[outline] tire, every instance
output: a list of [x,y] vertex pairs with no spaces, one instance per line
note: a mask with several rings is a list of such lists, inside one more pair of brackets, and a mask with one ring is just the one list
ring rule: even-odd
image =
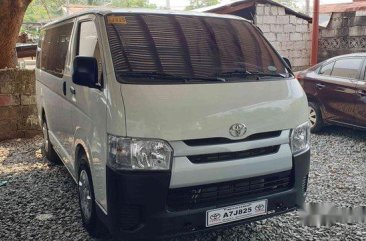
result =
[[95,238],[99,238],[107,234],[107,230],[106,228],[97,215],[96,210],[96,205],[93,185],[90,168],[89,169],[87,158],[84,153],[80,158],[80,165],[78,175],[78,190],[79,204],[83,225],[90,235]]
[[311,127],[310,130],[312,133],[316,133],[321,131],[324,125],[321,112],[319,107],[316,103],[312,102],[309,102],[308,108],[309,112],[309,119]]
[[49,139],[49,136],[47,123],[45,120],[42,125],[43,140],[43,144],[42,148],[43,156],[45,156],[50,163],[55,164],[60,164],[61,162],[61,161],[54,149],[52,144]]

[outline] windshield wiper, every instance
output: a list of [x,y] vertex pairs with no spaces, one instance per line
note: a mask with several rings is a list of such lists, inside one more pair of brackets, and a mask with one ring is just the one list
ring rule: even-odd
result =
[[252,72],[253,75],[256,75],[260,77],[267,77],[265,76],[274,77],[279,77],[284,78],[289,77],[284,74],[278,73],[270,73],[256,72]]
[[277,77],[286,78],[287,76],[283,74],[277,73],[271,73],[257,72],[259,71],[252,72],[245,70],[241,71],[237,70],[233,71],[218,73],[217,76],[222,77],[237,77],[237,76],[241,77],[254,76],[258,79],[261,77],[269,76],[270,77]]
[[216,76],[219,77],[232,77],[237,76],[244,77],[253,75],[252,72],[250,72],[246,70],[234,70],[236,71],[232,71],[217,73]]
[[190,77],[192,78],[188,78],[187,81],[190,82],[200,81],[201,82],[207,81],[214,82],[226,82],[226,79],[221,77]]
[[117,73],[122,77],[128,77],[145,78],[158,79],[165,78],[174,79],[178,79],[185,80],[186,78],[181,76],[177,76],[169,74],[158,72],[144,72],[126,71],[125,71]]
[[181,80],[185,82],[206,81],[222,82],[226,82],[227,81],[223,78],[219,77],[198,77],[180,76],[159,72],[144,72],[125,71],[118,73],[120,77],[145,78],[147,78],[155,80],[168,79],[177,80]]

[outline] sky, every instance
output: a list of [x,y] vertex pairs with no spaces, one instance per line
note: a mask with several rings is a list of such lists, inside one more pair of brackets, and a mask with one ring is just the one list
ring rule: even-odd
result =
[[[189,5],[190,0],[170,0],[171,9],[179,10],[183,10],[185,7],[185,6]],[[346,2],[352,2],[352,0],[320,0],[320,4],[343,3]],[[168,0],[150,0],[151,3],[154,3],[159,6],[166,6],[166,1]],[[305,0],[298,0],[299,4],[305,4]],[[230,0],[222,0],[222,2],[230,2]],[[311,2],[313,1],[311,0],[310,0]]]

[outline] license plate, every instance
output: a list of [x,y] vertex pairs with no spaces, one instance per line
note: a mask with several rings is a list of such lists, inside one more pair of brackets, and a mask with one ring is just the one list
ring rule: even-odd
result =
[[259,201],[254,202],[235,205],[207,211],[206,214],[206,227],[208,227],[222,224],[236,221],[267,214],[267,200],[263,200]]

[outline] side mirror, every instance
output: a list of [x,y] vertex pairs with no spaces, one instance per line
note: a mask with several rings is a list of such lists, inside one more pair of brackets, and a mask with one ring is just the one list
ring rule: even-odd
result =
[[289,59],[285,57],[283,57],[283,59],[286,63],[289,68],[292,69],[292,67],[291,63]]
[[98,88],[97,84],[98,82],[98,66],[96,58],[92,57],[78,56],[74,57],[73,66],[72,80],[75,84],[92,88]]

